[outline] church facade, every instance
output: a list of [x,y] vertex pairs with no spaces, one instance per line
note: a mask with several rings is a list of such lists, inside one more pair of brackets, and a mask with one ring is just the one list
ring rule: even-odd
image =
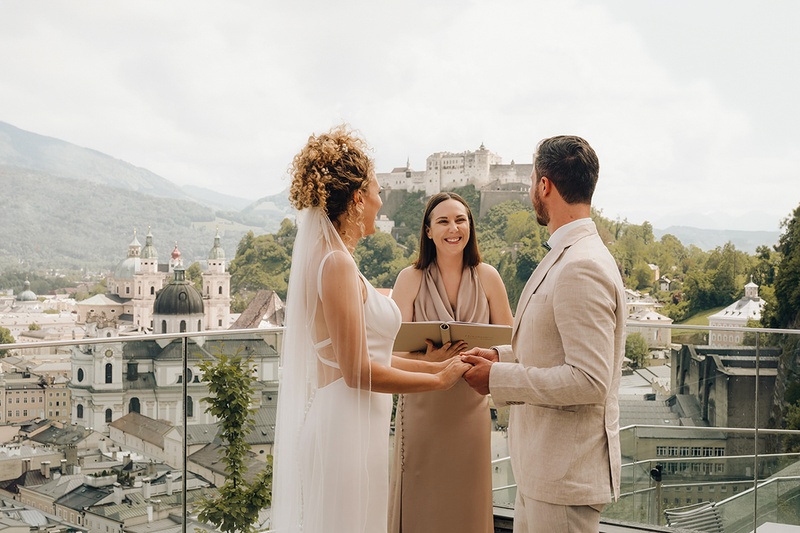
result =
[[[167,263],[159,263],[152,232],[148,231],[144,248],[140,243],[134,230],[133,239],[129,245],[127,255],[106,279],[107,291],[106,295],[97,295],[76,304],[79,322],[87,323],[101,317],[105,319],[115,319],[123,332],[138,333],[160,332],[153,319],[153,306],[158,292],[168,284],[176,267],[184,265],[177,243]],[[203,296],[206,315],[203,320],[205,330],[223,330],[229,328],[230,316],[230,275],[226,270],[225,252],[220,245],[220,236],[217,230],[208,259],[208,268],[202,272]]]

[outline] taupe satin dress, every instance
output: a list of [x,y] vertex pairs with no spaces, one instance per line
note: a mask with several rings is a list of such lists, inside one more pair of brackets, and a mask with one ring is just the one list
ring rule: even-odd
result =
[[[450,531],[462,533],[492,533],[493,517],[491,482],[491,425],[488,398],[475,392],[462,379],[451,390],[400,395],[396,415],[395,449],[389,500],[389,533],[417,533]],[[455,313],[450,304],[437,267],[434,263],[425,271],[414,306],[414,321],[454,320],[489,324],[490,315],[488,302],[476,268],[464,269],[460,285]]]

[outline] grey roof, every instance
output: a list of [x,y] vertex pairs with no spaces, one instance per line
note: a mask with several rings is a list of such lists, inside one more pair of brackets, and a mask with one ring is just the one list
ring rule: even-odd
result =
[[[141,493],[130,493],[125,496],[127,501],[119,504],[96,506],[86,512],[122,523],[128,519],[147,515],[147,503]],[[181,506],[181,494],[179,490],[171,495],[161,494],[157,496],[158,503],[154,503],[154,508],[157,512]],[[216,488],[201,488],[187,491],[186,504],[190,505],[204,498],[220,494]]]
[[52,497],[54,500],[82,485],[84,480],[84,474],[74,474],[70,475],[63,475],[58,478],[39,486],[36,486],[31,489],[35,492]]
[[[223,453],[223,446],[220,444],[208,444],[200,450],[190,455],[188,459],[193,462],[212,471],[217,474],[226,475],[225,468],[226,464],[222,461]],[[262,470],[267,466],[266,462],[258,460],[255,454],[249,451],[244,460],[247,468],[247,471],[244,477],[250,483],[254,482]]]
[[[270,444],[274,443],[274,439],[277,410],[277,403],[271,403],[266,405],[262,405],[254,414],[254,425],[251,432],[245,438],[246,442],[251,445],[257,445]],[[218,435],[220,423],[206,424],[191,425],[186,428],[179,426],[176,427],[182,438],[186,438],[186,445],[207,444],[215,443],[219,444],[222,442]]]
[[256,295],[244,311],[229,329],[234,330],[241,329],[256,328],[260,327],[261,322],[265,320],[278,326],[283,325],[284,311],[284,306],[282,301],[275,291],[269,290],[259,290]]
[[164,446],[164,436],[175,427],[165,422],[150,418],[135,412],[131,412],[110,423],[109,426],[137,437],[146,442],[154,444],[163,448]]
[[677,413],[673,412],[671,408],[662,401],[650,401],[642,399],[636,399],[620,397],[619,401],[620,413],[620,427],[632,425],[658,425],[681,426],[680,421]]
[[104,294],[98,294],[91,297],[78,303],[82,305],[120,305],[125,303],[129,301],[120,297],[115,294],[108,293]]
[[61,506],[76,510],[81,511],[86,507],[90,507],[98,503],[112,494],[114,490],[110,487],[95,487],[84,484],[54,501]]
[[61,445],[75,445],[91,435],[92,431],[86,429],[85,427],[76,425],[74,426],[71,425],[60,428],[52,426],[31,437],[30,440],[43,444],[56,446]]

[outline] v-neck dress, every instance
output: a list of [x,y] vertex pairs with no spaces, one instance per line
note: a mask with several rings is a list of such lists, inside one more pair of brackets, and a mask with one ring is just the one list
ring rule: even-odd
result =
[[[450,390],[400,395],[395,420],[395,449],[390,487],[389,533],[413,533],[429,531],[457,531],[461,533],[491,533],[493,529],[491,478],[491,425],[488,398],[477,393],[463,380],[459,380]],[[435,261],[424,272],[414,307],[414,321],[456,321],[489,323],[490,317],[488,301],[476,268],[464,269],[454,311],[451,305]]]

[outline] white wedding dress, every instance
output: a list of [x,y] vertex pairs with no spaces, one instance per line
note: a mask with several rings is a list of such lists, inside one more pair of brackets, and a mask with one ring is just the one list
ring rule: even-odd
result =
[[[328,308],[327,321],[323,311],[323,294],[331,295],[323,284],[339,285],[337,278],[322,276],[327,264],[353,261],[325,216],[312,210],[300,222],[292,260],[292,270],[287,305],[286,337],[282,358],[275,454],[275,480],[273,494],[273,530],[280,533],[385,533],[387,529],[388,483],[388,441],[392,400],[389,394],[376,393],[348,386],[339,368],[342,358],[357,351],[349,347],[360,346],[374,364],[390,365],[393,342],[401,323],[401,314],[393,301],[377,292],[362,275],[341,284],[349,288],[336,296],[334,309],[341,309],[351,323],[360,322],[355,337],[342,339],[342,318]],[[357,375],[356,382],[371,383],[370,376]],[[323,234],[321,239],[308,231],[317,228]],[[371,366],[363,364],[354,367],[370,370]]]

